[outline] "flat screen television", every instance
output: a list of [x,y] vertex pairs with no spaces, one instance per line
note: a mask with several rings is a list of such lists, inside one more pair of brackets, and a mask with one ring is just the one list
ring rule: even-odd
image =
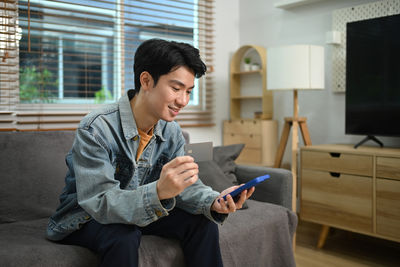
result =
[[372,139],[383,145],[375,136],[400,136],[400,15],[382,17],[347,23],[346,68],[345,133],[355,135],[364,135],[368,136],[362,141],[356,147],[366,141]]

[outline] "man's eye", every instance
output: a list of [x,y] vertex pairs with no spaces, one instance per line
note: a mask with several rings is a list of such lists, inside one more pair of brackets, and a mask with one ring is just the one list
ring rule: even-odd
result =
[[179,89],[174,87],[171,88],[175,91],[179,91]]
[[193,91],[186,91],[186,92],[189,96],[192,92]]

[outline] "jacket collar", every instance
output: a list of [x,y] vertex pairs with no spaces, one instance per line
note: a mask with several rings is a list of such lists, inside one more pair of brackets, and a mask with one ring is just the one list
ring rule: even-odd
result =
[[[136,90],[130,89],[121,97],[118,104],[119,106],[121,123],[124,135],[126,139],[131,139],[136,136],[139,135],[136,124],[130,104],[130,99],[132,99],[137,92]],[[166,140],[162,134],[162,127],[161,125],[162,123],[160,119],[155,126],[153,132],[154,135],[162,141]]]

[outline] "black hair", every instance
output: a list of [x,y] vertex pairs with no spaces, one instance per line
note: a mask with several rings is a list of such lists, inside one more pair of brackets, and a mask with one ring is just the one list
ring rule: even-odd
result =
[[154,81],[154,85],[156,85],[161,75],[164,75],[182,66],[186,66],[193,71],[196,78],[199,78],[204,75],[207,70],[206,66],[200,57],[199,50],[189,44],[180,42],[161,40],[163,39],[151,39],[142,43],[137,49],[134,59],[134,74],[135,90],[139,91],[141,86],[140,81],[140,76],[142,72],[146,71],[150,73]]

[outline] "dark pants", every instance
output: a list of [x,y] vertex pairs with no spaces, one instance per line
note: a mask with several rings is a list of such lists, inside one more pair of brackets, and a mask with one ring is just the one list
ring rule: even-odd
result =
[[179,240],[181,244],[187,266],[212,266],[214,267],[223,266],[220,251],[218,226],[202,215],[192,215],[176,207],[169,215],[158,220],[145,227],[139,227],[134,225],[116,224],[101,224],[93,220],[89,222],[81,229],[68,236],[60,242],[66,244],[77,245],[86,247],[101,255],[101,262],[100,266],[130,266],[128,267],[138,266],[138,253],[141,237],[141,235],[155,235],[168,238],[174,238]]

